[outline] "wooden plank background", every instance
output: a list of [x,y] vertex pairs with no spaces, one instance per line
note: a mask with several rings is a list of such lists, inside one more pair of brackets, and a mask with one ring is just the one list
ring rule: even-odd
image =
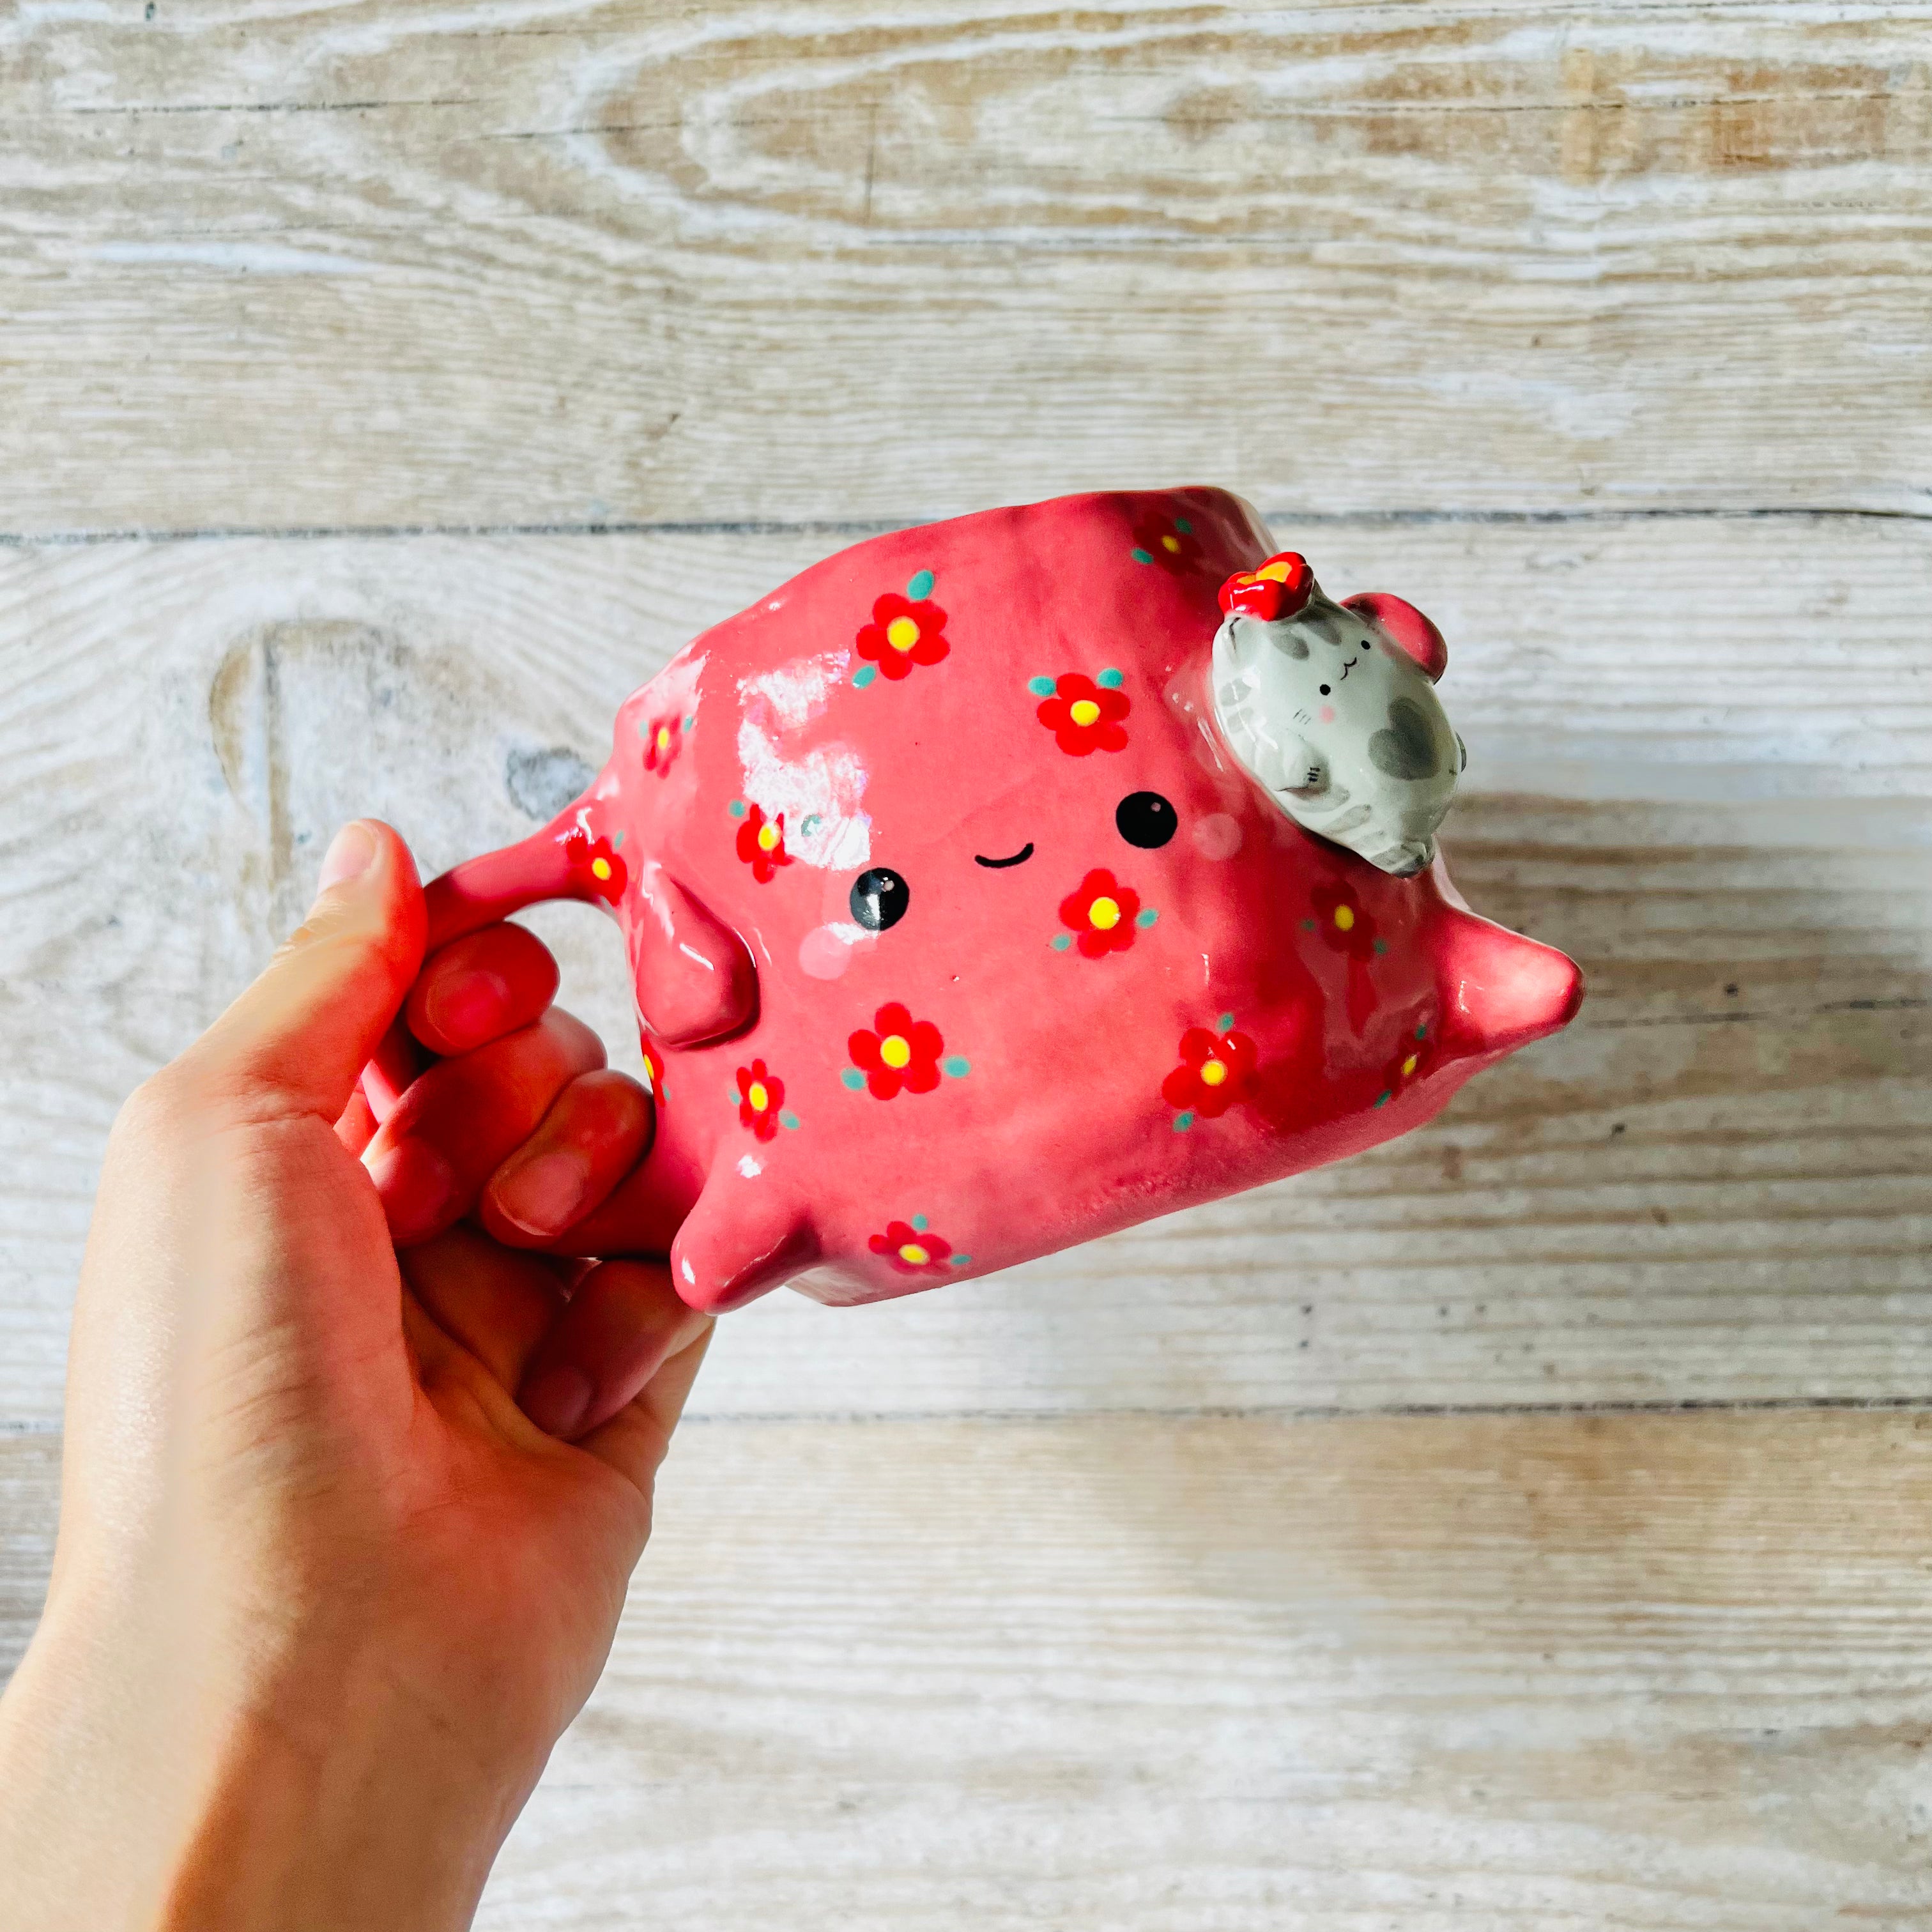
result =
[[[776,1297],[727,1322],[700,1384],[610,1672],[515,1834],[484,1910],[487,1925],[1456,1929],[1774,1928],[1932,1923],[1927,1424],[1932,1341],[1932,11],[1910,5],[1649,4],[871,10],[836,0],[698,10],[555,0],[264,10],[221,0],[116,0],[0,18],[0,1668],[32,1628],[51,1537],[65,1315],[103,1135],[128,1087],[194,1034],[300,914],[320,843],[343,816],[385,812],[436,866],[526,827],[603,748],[616,703],[697,628],[866,530],[1088,484],[1222,481],[1257,500],[1336,589],[1396,588],[1443,622],[1472,781],[1447,842],[1471,900],[1576,954],[1592,989],[1579,1024],[1476,1084],[1429,1130],[1353,1162],[952,1292],[846,1312]],[[632,1054],[620,962],[593,917],[548,913],[573,1001]]]

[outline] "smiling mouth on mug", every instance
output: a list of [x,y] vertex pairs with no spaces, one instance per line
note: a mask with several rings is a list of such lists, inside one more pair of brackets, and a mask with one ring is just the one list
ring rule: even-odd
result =
[[1034,849],[1033,842],[1028,842],[1018,851],[1004,857],[989,857],[984,855],[975,854],[975,862],[982,866],[994,869],[1006,868],[1018,865],[1031,856]]

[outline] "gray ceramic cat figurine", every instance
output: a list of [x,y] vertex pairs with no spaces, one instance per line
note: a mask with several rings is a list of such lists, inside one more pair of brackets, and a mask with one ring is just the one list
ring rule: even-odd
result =
[[1466,755],[1438,700],[1434,686],[1446,665],[1446,645],[1433,624],[1411,604],[1374,592],[1336,604],[1322,594],[1303,556],[1291,551],[1272,557],[1258,570],[1231,580],[1221,594],[1225,617],[1213,646],[1213,687],[1216,716],[1236,755],[1298,823],[1398,877],[1418,873],[1434,858],[1436,831],[1448,809]]

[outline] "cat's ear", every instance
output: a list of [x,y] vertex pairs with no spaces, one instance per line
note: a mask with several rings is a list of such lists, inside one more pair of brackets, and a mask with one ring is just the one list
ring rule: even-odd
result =
[[1447,643],[1432,620],[1414,607],[1390,593],[1369,592],[1345,600],[1343,607],[1377,623],[1394,642],[1422,669],[1432,682],[1439,680],[1447,666]]

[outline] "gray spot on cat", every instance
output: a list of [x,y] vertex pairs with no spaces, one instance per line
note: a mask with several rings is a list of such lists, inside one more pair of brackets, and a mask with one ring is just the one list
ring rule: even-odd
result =
[[508,796],[518,808],[530,818],[542,822],[554,817],[586,790],[596,775],[595,769],[567,747],[554,747],[544,750],[511,749],[506,760],[505,778]]
[[1298,626],[1276,626],[1270,639],[1276,648],[1291,658],[1305,660],[1309,656],[1308,645]]
[[1370,758],[1378,770],[1396,779],[1416,781],[1432,777],[1438,768],[1437,753],[1428,719],[1420,707],[1410,699],[1401,697],[1390,704],[1388,726],[1374,733],[1369,742]]

